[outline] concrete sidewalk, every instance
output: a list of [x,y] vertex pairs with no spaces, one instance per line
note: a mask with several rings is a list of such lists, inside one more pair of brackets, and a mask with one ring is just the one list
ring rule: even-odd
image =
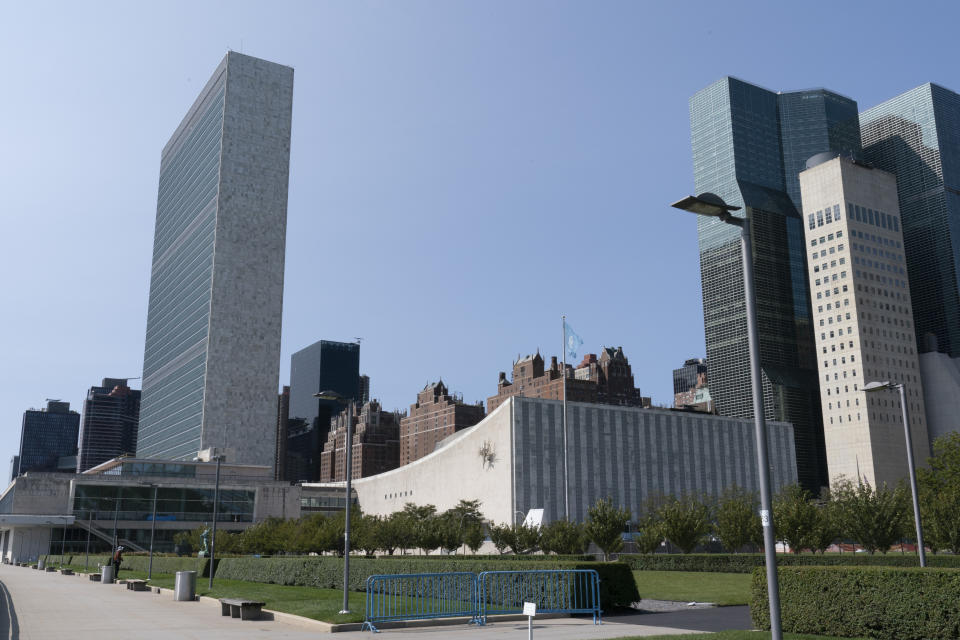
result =
[[[77,640],[130,637],[140,640],[200,639],[207,640],[212,638],[239,639],[253,638],[306,639],[328,631],[329,625],[281,614],[274,620],[246,621],[222,617],[217,601],[175,602],[169,593],[135,592],[127,590],[124,585],[105,585],[77,576],[69,576],[0,564],[0,640]],[[639,614],[605,618],[603,625],[595,626],[589,618],[559,618],[535,622],[534,636],[554,640],[608,639],[632,636],[689,633],[734,628],[750,628],[746,606],[659,614]],[[461,625],[387,630],[377,638],[397,637],[403,640],[436,640],[526,638],[526,622],[500,621],[483,626]],[[336,633],[335,640],[345,640],[375,637],[369,631]]]

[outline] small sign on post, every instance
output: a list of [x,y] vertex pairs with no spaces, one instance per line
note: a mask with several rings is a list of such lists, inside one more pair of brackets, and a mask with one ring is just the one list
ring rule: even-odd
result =
[[523,611],[523,615],[528,616],[528,640],[532,640],[533,636],[532,631],[532,620],[536,613],[536,603],[530,602],[524,602]]

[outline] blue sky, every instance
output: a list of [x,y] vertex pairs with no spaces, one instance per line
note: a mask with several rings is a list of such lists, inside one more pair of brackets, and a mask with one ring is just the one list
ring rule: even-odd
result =
[[959,12],[952,3],[592,2],[414,1],[348,2],[3,3],[0,44],[4,83],[0,108],[0,323],[0,460],[4,464],[18,448],[22,412],[51,398],[67,399],[79,410],[87,389],[102,378],[141,375],[160,150],[228,48],[295,67],[295,83],[280,384],[289,381],[289,354],[319,339],[363,339],[360,364],[386,408],[405,408],[425,384],[440,377],[472,402],[496,391],[497,374],[524,353],[559,354],[561,313],[585,340],[582,352],[623,345],[639,387],[658,402],[672,401],[671,369],[704,352],[695,220],[668,205],[693,190],[687,100],[695,91],[728,74],[779,91],[823,86],[857,99],[862,110],[929,80],[960,91],[954,30]]

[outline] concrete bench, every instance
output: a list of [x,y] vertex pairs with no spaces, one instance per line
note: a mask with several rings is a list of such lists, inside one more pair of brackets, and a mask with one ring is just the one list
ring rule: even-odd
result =
[[101,574],[99,573],[92,573],[90,574],[89,575],[89,580],[94,581],[98,581],[98,583],[101,579]]
[[55,567],[51,566],[47,566],[46,568],[45,566],[45,572],[55,572],[57,569]]
[[261,609],[266,603],[241,599],[225,599],[220,599],[222,616],[229,615],[234,618],[238,617],[242,620],[252,620],[259,619],[261,614]]
[[145,591],[147,584],[145,580],[139,579],[131,579],[126,581],[126,589],[134,591]]
[[69,568],[62,568],[59,572],[63,575],[73,575],[73,570]]

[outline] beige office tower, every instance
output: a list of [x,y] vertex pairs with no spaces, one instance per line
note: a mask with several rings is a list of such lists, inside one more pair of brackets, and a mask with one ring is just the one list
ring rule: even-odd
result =
[[895,484],[908,474],[902,416],[897,390],[863,391],[864,385],[873,381],[905,383],[915,458],[920,465],[929,457],[929,445],[898,203],[896,176],[830,153],[813,156],[800,174],[809,281],[815,331],[828,468],[831,483],[839,476],[865,480],[874,486]]

